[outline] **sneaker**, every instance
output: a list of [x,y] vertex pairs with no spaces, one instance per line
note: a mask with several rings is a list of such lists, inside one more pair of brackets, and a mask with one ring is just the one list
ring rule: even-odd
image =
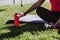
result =
[[46,22],[44,25],[46,28],[47,29],[51,27],[53,25],[50,25]]
[[49,25],[47,22],[43,25],[47,28],[45,29],[56,29],[56,24],[53,24],[52,21]]

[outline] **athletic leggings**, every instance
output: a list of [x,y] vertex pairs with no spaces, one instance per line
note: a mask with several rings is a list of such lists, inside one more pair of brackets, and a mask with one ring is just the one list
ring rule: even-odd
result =
[[52,22],[56,23],[59,18],[60,14],[59,10],[58,12],[54,11],[50,11],[42,7],[38,7],[36,10],[38,16],[44,20],[48,22]]

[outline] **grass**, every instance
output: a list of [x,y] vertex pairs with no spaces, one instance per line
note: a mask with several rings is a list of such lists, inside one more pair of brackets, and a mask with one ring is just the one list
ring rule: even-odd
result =
[[[14,24],[5,24],[7,21],[13,17],[14,13],[18,12],[19,13],[24,11],[28,9],[31,5],[32,4],[27,4],[22,7],[19,5],[12,5],[0,6],[0,40],[60,40],[60,34],[58,34],[57,29],[47,29],[46,31],[43,25],[44,24],[40,24],[38,23],[39,24],[30,23],[26,23],[20,24],[22,25],[18,28],[16,28],[12,25]],[[50,5],[48,3],[44,3],[42,6],[48,9],[50,8]],[[34,11],[30,13],[33,14],[35,15],[37,13]]]

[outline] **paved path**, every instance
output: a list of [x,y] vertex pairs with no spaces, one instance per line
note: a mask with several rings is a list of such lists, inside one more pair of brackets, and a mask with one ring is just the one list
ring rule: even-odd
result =
[[[0,6],[7,5],[9,5],[13,4],[13,0],[0,0]],[[26,3],[30,4],[36,2],[37,0],[36,1],[34,0],[31,1],[31,0],[26,1],[28,0],[22,0],[23,2],[23,4],[28,4]],[[21,0],[15,0],[16,2],[16,4],[20,4],[21,2]]]

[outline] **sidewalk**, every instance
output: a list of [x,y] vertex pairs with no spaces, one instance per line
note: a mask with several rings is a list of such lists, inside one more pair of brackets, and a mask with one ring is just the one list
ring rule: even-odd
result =
[[[7,5],[12,5],[13,4],[13,0],[0,0],[0,6]],[[34,3],[38,0],[31,0],[33,1],[29,0],[22,0],[23,2],[23,4],[29,4]],[[15,4],[20,4],[21,2],[21,0],[15,0]]]

